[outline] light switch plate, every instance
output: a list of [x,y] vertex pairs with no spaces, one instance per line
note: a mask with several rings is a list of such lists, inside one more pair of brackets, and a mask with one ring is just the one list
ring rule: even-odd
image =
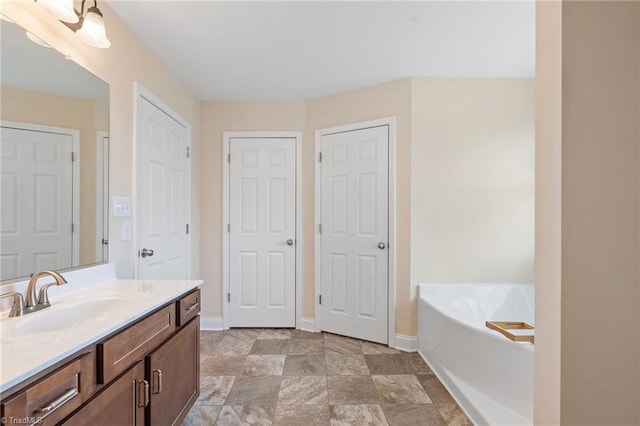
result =
[[124,220],[122,226],[122,240],[125,241],[131,240],[132,232],[131,225],[131,221],[128,220]]
[[131,199],[127,197],[119,197],[113,196],[113,217],[131,217]]

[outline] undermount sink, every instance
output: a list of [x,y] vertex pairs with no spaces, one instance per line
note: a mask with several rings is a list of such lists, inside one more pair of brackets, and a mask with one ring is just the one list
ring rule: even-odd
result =
[[80,325],[89,321],[97,321],[107,316],[107,314],[127,299],[116,297],[110,297],[90,300],[63,307],[57,307],[53,306],[19,319],[20,323],[16,325],[15,329],[18,334],[25,334],[42,333],[61,330]]

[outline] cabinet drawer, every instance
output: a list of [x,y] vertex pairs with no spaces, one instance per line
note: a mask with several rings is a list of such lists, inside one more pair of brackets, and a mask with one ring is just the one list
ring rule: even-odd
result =
[[148,352],[158,345],[175,330],[175,304],[170,304],[151,315],[141,320],[119,333],[97,345],[98,362],[97,367],[98,383],[102,384],[106,383],[140,359]]
[[198,288],[197,290],[179,299],[176,305],[177,307],[177,326],[181,326],[185,324],[199,313],[201,309],[200,300],[200,291]]
[[16,395],[2,402],[2,417],[7,419],[7,424],[16,423],[54,425],[77,408],[90,397],[94,390],[94,358],[92,353],[87,353],[62,367]]

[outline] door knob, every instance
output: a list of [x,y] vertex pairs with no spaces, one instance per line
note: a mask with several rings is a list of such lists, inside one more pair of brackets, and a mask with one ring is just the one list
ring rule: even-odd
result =
[[286,241],[287,245],[292,246],[294,243],[295,242],[291,239],[289,239]]
[[383,242],[379,242],[377,245],[378,248],[382,250],[384,250],[386,248],[386,244]]
[[144,247],[141,251],[141,258],[150,257],[154,255],[154,250],[145,248]]

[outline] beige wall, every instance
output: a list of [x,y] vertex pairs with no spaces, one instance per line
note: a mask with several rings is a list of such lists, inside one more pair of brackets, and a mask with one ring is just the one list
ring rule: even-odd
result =
[[561,295],[562,291],[561,270],[561,211],[562,195],[561,191],[562,131],[562,47],[560,42],[562,35],[562,2],[539,1],[536,5],[537,48],[536,69],[536,117],[535,130],[536,144],[535,247],[535,292],[536,296],[535,313],[536,319],[534,413],[535,424],[554,425],[560,423],[561,371]]
[[536,241],[538,258],[536,268],[536,363],[535,424],[639,424],[640,378],[640,299],[638,260],[640,253],[640,211],[639,206],[640,148],[640,11],[638,2],[563,2],[559,5],[539,4],[537,9],[538,35],[537,144],[537,170],[550,175],[538,176]]
[[[108,49],[98,49],[85,45],[66,27],[34,2],[28,1],[2,1],[2,13],[33,33],[76,62],[110,84],[110,195],[132,197],[135,213],[134,144],[134,82],[139,82],[184,118],[192,124],[192,158],[198,158],[200,137],[199,126],[199,102],[157,58],[112,10],[106,2],[100,2],[112,47]],[[109,259],[116,263],[118,277],[125,278],[133,276],[136,259],[133,241],[121,241],[123,218],[110,217]],[[199,228],[198,219],[199,173],[197,161],[192,161],[192,249],[192,273],[197,274],[199,266]]]
[[223,286],[222,281],[222,219],[223,195],[222,191],[223,149],[223,131],[303,131],[305,126],[305,102],[202,102],[201,107],[202,139],[200,161],[201,204],[200,209],[202,220],[200,247],[201,257],[201,276],[205,282],[203,289],[203,317],[222,317]]
[[496,282],[533,283],[534,232],[534,79],[446,78],[414,78],[412,92],[412,153],[411,234],[411,280],[414,285],[423,282]]
[[[202,186],[202,276],[206,281],[204,299],[216,301],[205,308],[204,316],[222,317],[222,153],[222,131],[303,130],[303,318],[315,318],[315,183],[315,130],[387,117],[396,117],[397,275],[396,333],[411,336],[416,334],[416,283],[437,280],[444,282],[485,281],[532,282],[533,259],[533,82],[529,79],[406,79],[303,102],[203,102],[201,110],[202,134],[201,178]],[[458,218],[473,209],[484,214],[475,224],[460,232],[460,223],[450,218]],[[460,260],[461,246],[470,242],[475,245]],[[444,253],[430,250],[432,240],[443,246]],[[472,176],[463,174],[459,168],[474,167]],[[447,168],[453,161],[457,171]],[[412,182],[420,186],[412,192]],[[446,233],[451,239],[443,242]]]
[[101,111],[96,101],[58,95],[11,87],[3,86],[0,91],[0,119],[35,124],[74,129],[80,130],[80,217],[80,265],[96,263],[96,173],[96,130],[108,130],[108,125],[103,117],[96,117]]
[[638,208],[639,182],[639,73],[638,2],[564,2],[562,14],[562,263],[561,422],[569,424],[638,424],[639,362],[638,343],[640,332],[638,327],[639,291],[638,261],[639,251],[639,212]]

